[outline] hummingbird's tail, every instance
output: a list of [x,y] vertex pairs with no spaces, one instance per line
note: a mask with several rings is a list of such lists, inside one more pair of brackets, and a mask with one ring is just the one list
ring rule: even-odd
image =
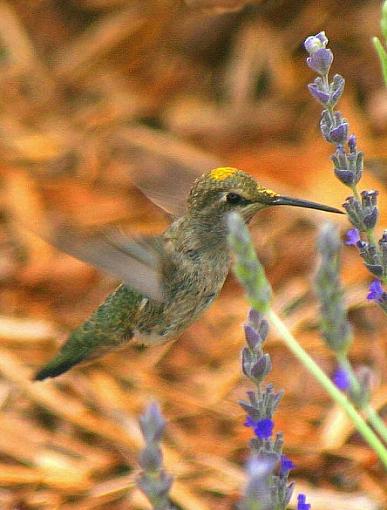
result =
[[140,294],[121,284],[98,308],[89,319],[73,331],[57,355],[35,374],[34,380],[40,381],[50,377],[52,378],[64,373],[76,365],[98,358],[110,351],[122,348],[133,336],[133,329],[131,323],[143,298]]
[[89,325],[92,323],[87,321],[71,333],[71,334],[56,356],[52,358],[49,362],[38,371],[33,378],[36,381],[40,381],[48,378],[52,378],[60,375],[66,372],[74,366],[92,357],[97,357],[95,351],[95,347],[91,341],[90,343],[90,335],[92,338],[93,328],[90,332],[85,332],[85,326]]
[[43,380],[47,378],[52,378],[60,375],[67,371],[75,365],[81,362],[84,358],[84,356],[78,356],[74,358],[70,358],[59,355],[57,356],[48,363],[34,375],[33,380],[38,381]]

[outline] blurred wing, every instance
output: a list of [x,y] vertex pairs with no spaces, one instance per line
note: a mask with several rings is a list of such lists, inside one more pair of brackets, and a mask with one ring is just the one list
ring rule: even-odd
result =
[[194,180],[210,169],[221,166],[219,161],[213,156],[194,148],[188,144],[156,130],[144,127],[128,127],[121,129],[109,143],[111,144],[128,166],[130,178],[135,185],[151,200],[158,206],[170,214],[177,217],[184,214],[188,196]]
[[150,165],[146,168],[143,174],[130,174],[130,177],[133,182],[145,195],[149,199],[155,204],[169,214],[175,217],[179,217],[185,214],[187,197],[194,181],[199,176],[189,172],[184,168],[170,165],[158,165],[157,172],[149,172]]
[[57,235],[48,237],[48,242],[66,253],[107,272],[121,280],[124,284],[135,289],[142,294],[161,303],[164,299],[161,278],[162,268],[169,260],[164,250],[161,236],[139,239],[129,238],[119,231],[103,232],[89,235],[78,232],[71,228],[61,226]]

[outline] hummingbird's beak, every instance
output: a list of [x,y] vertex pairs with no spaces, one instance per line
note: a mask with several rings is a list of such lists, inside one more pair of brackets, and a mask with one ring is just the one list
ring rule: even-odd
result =
[[336,208],[329,206],[305,200],[297,199],[289,197],[277,195],[270,201],[270,205],[286,205],[305,208],[314,209],[329,212],[341,214],[345,214],[344,212]]

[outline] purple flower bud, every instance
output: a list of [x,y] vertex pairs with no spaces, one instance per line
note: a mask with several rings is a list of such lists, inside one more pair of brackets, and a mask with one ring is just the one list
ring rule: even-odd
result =
[[254,379],[259,380],[263,380],[266,375],[271,371],[272,367],[270,356],[270,355],[266,353],[252,366],[251,371],[251,375]]
[[380,255],[377,251],[375,246],[369,244],[369,243],[362,241],[358,241],[357,246],[359,250],[360,255],[364,260],[365,265],[370,272],[379,278],[383,277],[383,268],[381,259]]
[[[340,163],[341,162],[345,164],[344,169],[347,165],[346,154],[343,147],[347,140],[348,130],[348,124],[346,120],[342,116],[339,112],[336,112],[333,117],[329,110],[324,110],[321,115],[320,126],[321,131],[324,137],[328,142],[333,143],[341,147],[340,153],[341,157]],[[334,155],[337,157],[337,153]]]
[[290,471],[295,467],[293,462],[285,455],[281,455],[280,462],[280,475],[283,476],[287,476]]
[[355,176],[352,171],[348,170],[344,170],[336,168],[335,167],[334,171],[337,178],[344,184],[348,186],[351,186],[355,181]]
[[349,217],[352,224],[361,232],[367,231],[363,221],[363,213],[361,205],[358,200],[351,196],[346,199],[343,205],[343,207],[346,211]]
[[259,502],[259,508],[262,510],[270,510],[274,508],[274,503],[272,497],[272,489],[270,481],[273,471],[277,462],[277,458],[274,456],[259,454],[251,458],[247,465],[248,482],[244,492],[244,496],[242,502],[238,507],[244,510],[250,509],[256,506],[256,502]]
[[330,68],[333,61],[333,54],[331,50],[325,48],[321,48],[311,54],[307,59],[307,63],[310,68],[322,76],[324,76],[328,74]]
[[382,278],[384,273],[383,270],[383,266],[379,264],[375,264],[365,263],[366,268],[370,271],[369,272],[379,278]]
[[347,371],[343,368],[339,367],[340,368],[337,368],[332,377],[332,380],[337,387],[341,390],[344,391],[348,389],[350,385],[350,379]]
[[139,487],[151,501],[154,499],[160,500],[166,498],[173,482],[173,478],[169,475],[165,473],[161,473],[159,479],[154,480],[150,478],[141,477],[137,483]]
[[367,300],[383,301],[384,295],[385,294],[380,280],[374,280],[369,286],[369,292],[367,296]]
[[[343,145],[339,143],[337,146],[335,153],[331,158],[334,164],[334,170],[337,177],[346,185],[351,186],[359,181],[361,177],[363,168],[363,152],[352,152],[346,153]],[[331,131],[329,127],[324,125],[321,128],[327,141],[331,141]]]
[[337,230],[333,224],[327,222],[321,226],[320,233],[318,237],[317,244],[319,250],[321,254],[325,259],[336,256],[341,247],[341,242]]
[[347,155],[344,149],[343,145],[338,144],[336,148],[335,154],[331,157],[336,167],[342,169],[349,170],[348,161]]
[[[258,411],[256,409],[253,405],[251,405],[244,401],[239,401],[239,404],[247,414],[252,416],[256,416],[258,420],[259,415]],[[248,426],[250,425],[245,425]]]
[[162,457],[161,450],[153,444],[147,446],[140,452],[139,459],[139,463],[142,468],[146,471],[156,471],[161,468],[162,462]]
[[367,229],[372,229],[376,224],[378,214],[377,205],[377,200],[378,192],[374,190],[366,191],[361,192],[363,213],[363,222]]
[[159,407],[157,403],[151,403],[147,408],[144,413],[140,418],[140,426],[144,437],[147,443],[160,441],[165,427],[165,421],[162,415]]
[[379,241],[379,245],[381,253],[381,261],[383,269],[383,276],[387,276],[387,230],[385,230],[382,237]]
[[351,153],[355,153],[356,151],[356,138],[353,134],[349,136],[348,141],[348,146]]
[[254,431],[257,437],[262,440],[270,439],[272,435],[274,424],[272,420],[268,418],[265,418],[260,420],[256,422],[256,424],[254,428]]
[[255,427],[257,422],[250,416],[247,416],[247,417],[244,423],[244,426],[249,427]]
[[272,472],[274,468],[276,463],[276,458],[267,456],[263,457],[255,457],[250,459],[247,464],[247,472],[250,477],[261,477],[261,476],[265,477]]
[[323,110],[320,121],[320,129],[325,139],[329,142],[330,142],[330,133],[331,131],[334,127],[334,122],[330,113],[328,110]]
[[250,349],[245,347],[242,351],[242,368],[243,372],[246,376],[250,378],[251,376],[251,368],[256,358],[254,354]]
[[347,122],[343,122],[334,128],[330,130],[329,135],[330,141],[336,144],[343,144],[347,141],[348,129],[348,124]]
[[297,510],[309,510],[311,509],[311,505],[306,503],[306,496],[303,494],[299,494],[297,498]]
[[316,53],[315,52],[322,48],[325,48],[328,42],[328,40],[326,36],[325,37],[325,32],[321,32],[314,36],[310,36],[305,40],[304,44],[305,50],[310,54]]
[[382,237],[379,241],[379,243],[382,248],[383,249],[387,248],[387,230],[384,230]]
[[377,202],[378,191],[374,190],[370,190],[366,191],[361,191],[362,203],[363,207],[371,207],[376,206]]
[[377,221],[378,215],[378,210],[375,206],[368,214],[364,214],[363,221],[367,229],[371,229],[375,227]]
[[323,47],[327,47],[326,46],[328,42],[328,38],[326,36],[325,31],[322,31],[315,35],[315,37],[319,40]]
[[253,327],[254,329],[258,330],[260,324],[263,317],[263,315],[258,311],[253,308],[249,309],[248,320],[249,325]]
[[264,319],[265,320],[262,320],[260,325],[259,328],[259,333],[262,339],[262,341],[265,341],[269,331],[269,325],[268,321]]
[[255,351],[257,347],[262,341],[262,340],[258,332],[253,327],[248,324],[247,324],[245,325],[244,326],[245,338],[251,350]]
[[337,74],[333,77],[333,80],[330,86],[330,97],[329,106],[334,107],[339,100],[344,90],[345,82],[344,78],[341,75]]
[[317,79],[316,79],[314,83],[308,84],[308,88],[312,96],[324,106],[327,106],[330,102],[330,93],[322,89],[315,83]]
[[358,229],[354,228],[347,231],[346,236],[345,244],[350,246],[351,245],[355,246],[360,240],[360,234]]

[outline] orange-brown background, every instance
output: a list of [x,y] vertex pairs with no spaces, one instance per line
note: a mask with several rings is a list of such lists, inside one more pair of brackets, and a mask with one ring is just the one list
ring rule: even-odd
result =
[[[175,503],[185,510],[234,509],[244,482],[243,466],[251,431],[243,427],[244,416],[237,403],[249,386],[240,374],[239,353],[244,340],[241,327],[249,307],[237,282],[231,276],[215,305],[174,344],[146,351],[112,355],[86,368],[75,370],[54,381],[32,384],[30,374],[53,354],[60,343],[114,287],[114,280],[51,248],[31,232],[45,228],[63,215],[81,227],[121,224],[131,231],[160,232],[169,219],[130,185],[129,172],[178,165],[200,170],[219,162],[244,169],[280,192],[340,206],[349,192],[334,178],[329,157],[333,149],[321,140],[318,130],[319,107],[308,95],[306,84],[314,77],[306,67],[302,43],[306,36],[325,29],[335,56],[333,71],[342,73],[348,82],[340,106],[371,163],[361,187],[380,189],[381,226],[386,225],[387,98],[370,38],[378,32],[379,1],[290,0],[254,2],[201,0],[7,0],[0,4],[0,509],[29,510],[149,509],[134,483],[137,472],[136,456],[142,443],[136,420],[149,400],[158,399],[169,424],[164,444],[166,466],[176,479],[172,493]],[[384,508],[383,478],[374,456],[306,371],[296,362],[272,331],[267,346],[275,365],[269,380],[287,393],[276,415],[276,430],[285,432],[286,452],[296,463],[297,490],[307,492],[314,510],[333,508],[359,510]],[[274,307],[322,367],[331,372],[334,361],[318,336],[318,315],[311,282],[317,260],[314,245],[318,225],[327,218],[324,214],[300,209],[279,208],[258,216],[251,231],[274,290]],[[375,374],[374,404],[381,412],[386,405],[385,356],[386,325],[382,312],[364,299],[369,278],[354,248],[343,249],[343,278],[356,342],[351,353],[354,363],[371,365]],[[347,219],[331,217],[345,232]]]

